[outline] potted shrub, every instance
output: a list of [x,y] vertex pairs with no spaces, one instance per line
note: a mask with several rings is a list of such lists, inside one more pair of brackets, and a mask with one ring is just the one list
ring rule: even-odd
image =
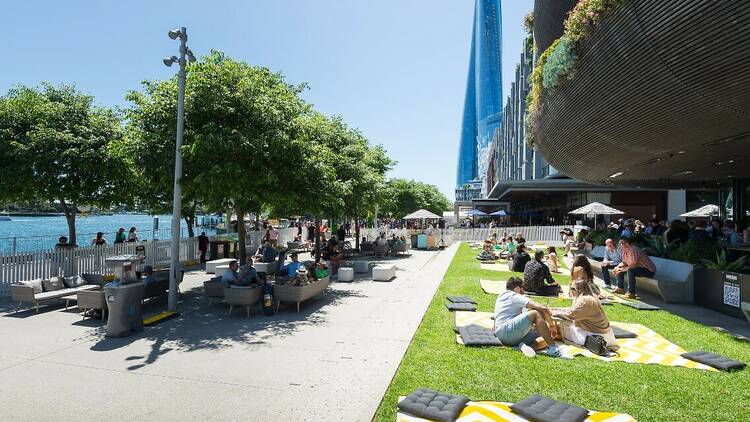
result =
[[696,267],[694,278],[694,291],[696,304],[722,313],[740,318],[745,318],[740,308],[743,301],[750,302],[750,276],[741,273],[745,265],[746,255],[734,261],[727,260],[725,250],[717,251],[715,260],[701,259],[702,267]]

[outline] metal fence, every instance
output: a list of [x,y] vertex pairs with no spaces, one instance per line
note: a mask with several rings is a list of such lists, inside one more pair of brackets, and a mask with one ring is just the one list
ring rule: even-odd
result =
[[[53,248],[58,241],[59,235],[45,235],[41,236],[20,236],[0,237],[0,254],[10,254],[21,253],[44,250]],[[139,240],[166,240],[171,239],[171,228],[165,228],[157,230],[144,230],[138,232]],[[77,243],[81,246],[89,246],[96,233],[76,233]],[[105,233],[105,237],[111,245],[114,241],[114,233]],[[181,238],[187,238],[187,228],[181,228]],[[198,233],[201,230],[197,229]]]
[[[437,229],[433,230],[436,235],[441,236],[446,244],[463,241],[483,241],[487,239],[494,233],[500,238],[506,233],[515,237],[520,233],[527,242],[543,242],[553,244],[561,241],[560,231],[567,226],[525,226],[521,227],[500,227],[491,229],[487,228],[457,228]],[[363,229],[360,234],[371,240],[377,237],[380,232],[380,229]],[[408,234],[416,234],[422,232],[417,230],[408,230]]]

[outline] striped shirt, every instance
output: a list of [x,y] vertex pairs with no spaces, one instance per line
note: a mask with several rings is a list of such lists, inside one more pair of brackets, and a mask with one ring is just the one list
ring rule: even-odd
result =
[[631,245],[628,249],[622,249],[622,262],[626,265],[631,268],[644,268],[652,272],[656,271],[655,265],[646,254],[642,250],[635,246]]

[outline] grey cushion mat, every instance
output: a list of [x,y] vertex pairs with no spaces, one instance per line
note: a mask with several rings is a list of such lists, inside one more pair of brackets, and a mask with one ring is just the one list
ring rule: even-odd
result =
[[613,302],[611,300],[605,299],[601,299],[600,302],[601,304],[606,306],[607,305],[613,305]]
[[469,303],[447,303],[446,306],[450,311],[476,311],[476,305]]
[[616,326],[612,325],[611,326],[611,327],[614,333],[615,338],[636,338],[637,334]]
[[583,408],[558,401],[539,395],[532,395],[524,400],[510,406],[513,412],[525,417],[532,421],[541,422],[580,422],[586,419],[588,415],[588,410]]
[[490,329],[474,324],[467,325],[469,326],[458,327],[457,330],[460,335],[465,346],[503,346],[500,341]]
[[695,361],[724,371],[739,370],[745,368],[746,364],[742,362],[725,357],[714,353],[702,351],[694,351],[696,352],[683,353],[681,356],[687,359]]
[[636,309],[641,310],[660,310],[661,308],[642,302],[626,302],[628,303],[623,303],[623,305]]
[[465,296],[448,296],[447,298],[450,302],[457,303],[467,303],[476,304],[477,302],[472,298]]
[[398,408],[414,416],[439,422],[452,422],[456,420],[469,401],[468,397],[440,392],[424,388],[420,388],[407,396],[398,403]]

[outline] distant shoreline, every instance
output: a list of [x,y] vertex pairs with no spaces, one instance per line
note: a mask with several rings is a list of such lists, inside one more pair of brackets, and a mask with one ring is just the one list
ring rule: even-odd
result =
[[[64,217],[65,215],[64,213],[42,212],[4,212],[0,214],[0,215],[4,216],[13,217]],[[86,215],[93,216],[108,216],[115,215],[112,213],[89,213]],[[78,213],[77,215],[83,215]]]

